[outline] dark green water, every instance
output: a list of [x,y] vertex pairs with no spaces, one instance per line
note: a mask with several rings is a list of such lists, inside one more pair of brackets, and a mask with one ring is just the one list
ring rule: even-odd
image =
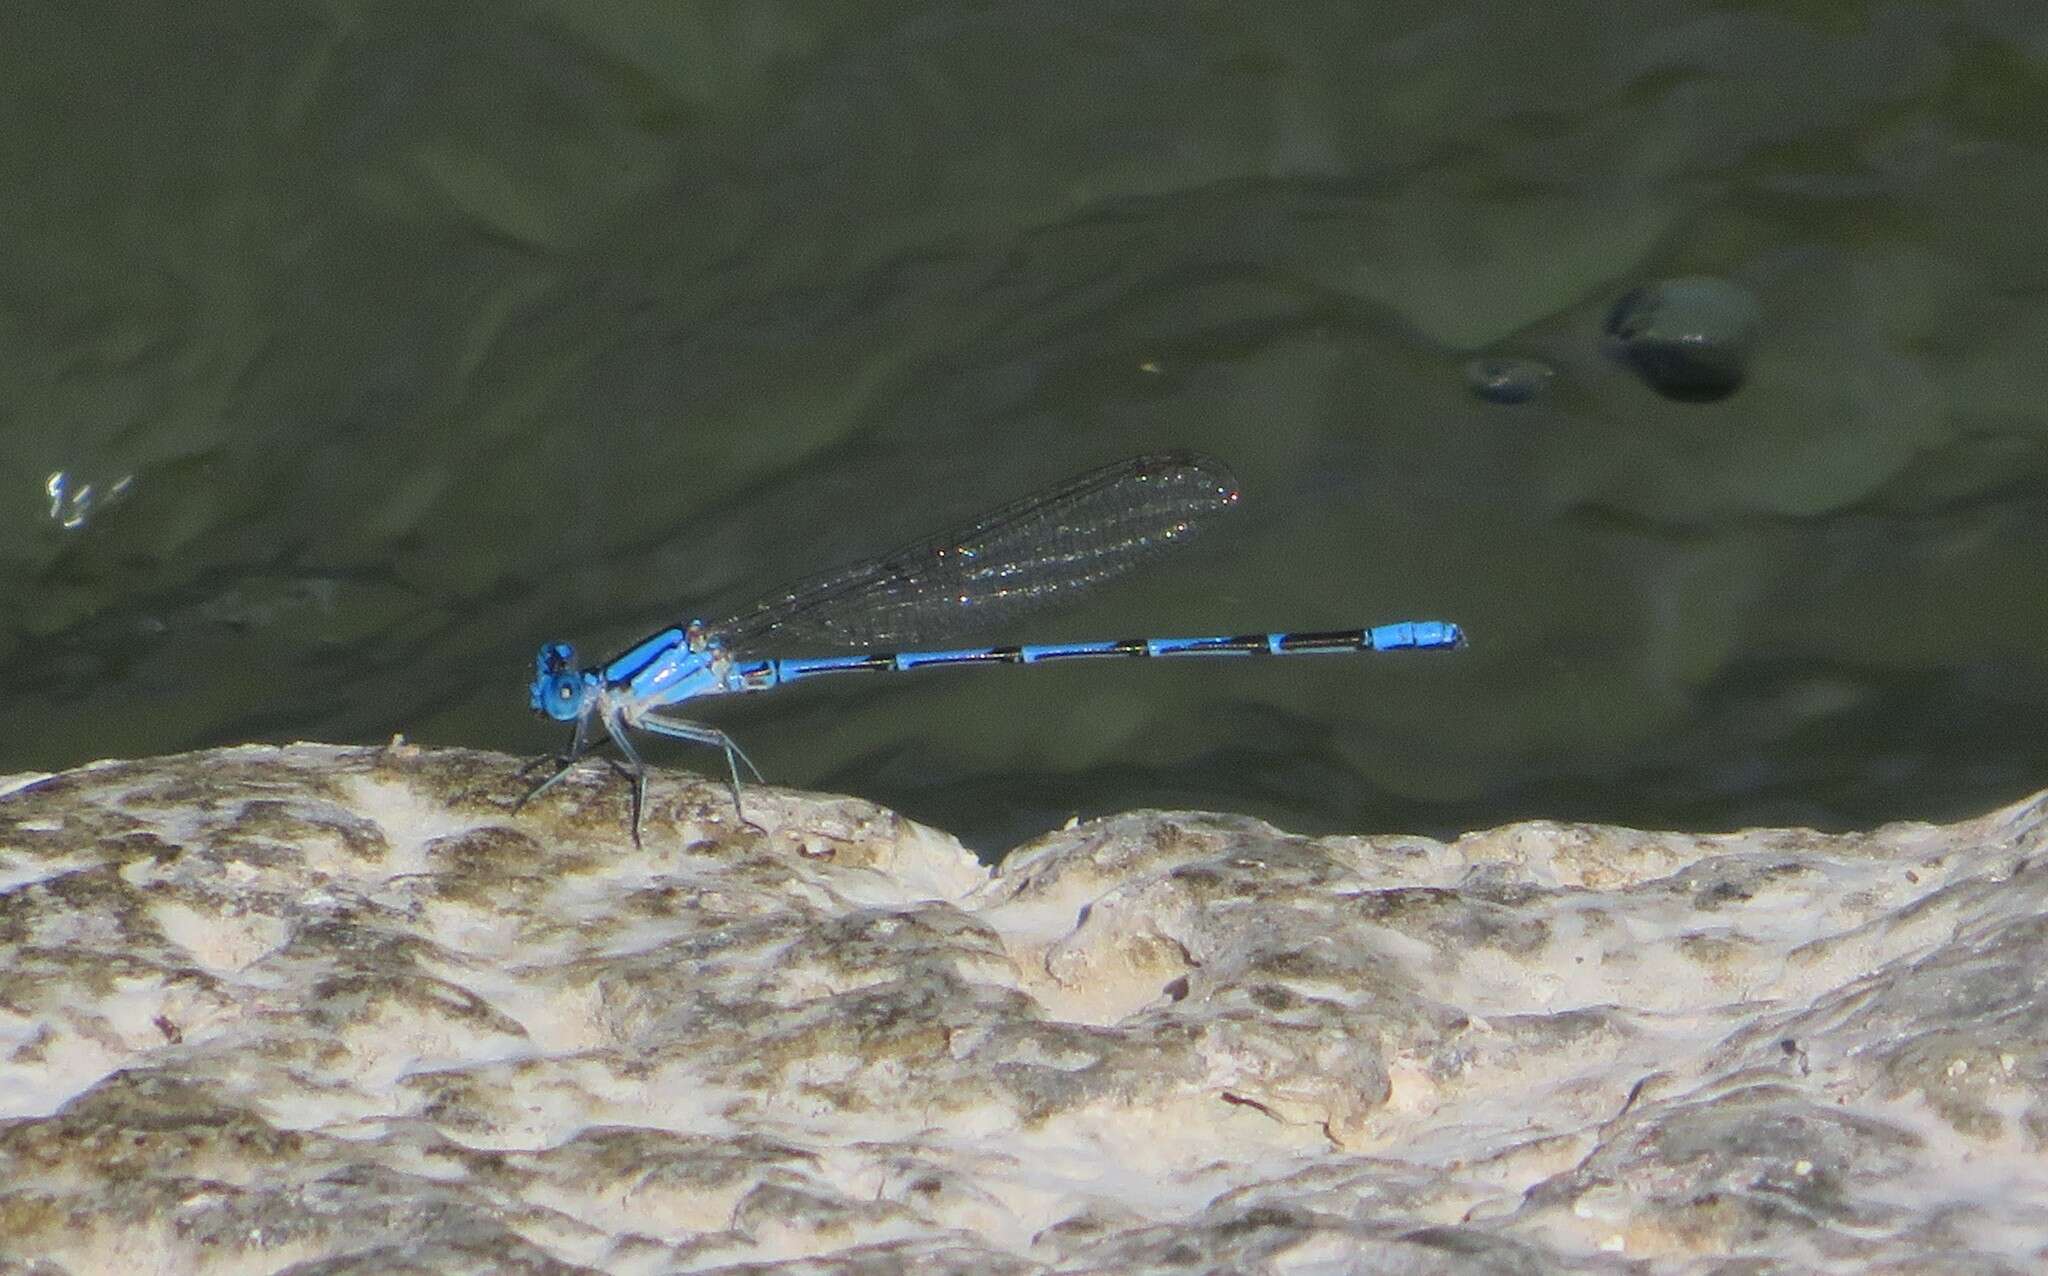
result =
[[[413,740],[536,752],[558,741],[524,706],[532,649],[548,637],[597,651],[894,542],[1094,463],[1159,446],[1195,446],[1229,460],[1248,493],[1238,533],[1015,638],[1357,625],[1421,615],[1461,621],[1475,645],[1455,658],[941,673],[788,693],[709,709],[776,781],[861,793],[994,848],[1066,818],[1151,803],[1246,810],[1303,830],[1450,830],[1531,815],[1698,827],[1953,816],[2019,797],[2047,778],[2048,237],[2048,11],[2035,4],[708,4],[566,1],[532,5],[0,5],[0,655],[0,771],[254,739]],[[1742,388],[1713,403],[1663,398],[1602,349],[1603,316],[1639,283],[1715,275],[1754,297],[1760,319]],[[1531,403],[1483,402],[1463,371],[1479,355],[1541,359],[1556,375]]]

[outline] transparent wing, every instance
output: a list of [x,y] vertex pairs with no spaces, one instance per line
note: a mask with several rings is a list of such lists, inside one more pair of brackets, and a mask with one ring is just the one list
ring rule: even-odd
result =
[[964,526],[913,542],[885,555],[814,577],[761,601],[711,629],[736,653],[803,642],[857,648],[917,645],[955,638],[1067,600],[1189,539],[1210,521],[1240,502],[1237,481],[1220,462],[1188,450],[1143,455],[1094,470],[1007,505]]

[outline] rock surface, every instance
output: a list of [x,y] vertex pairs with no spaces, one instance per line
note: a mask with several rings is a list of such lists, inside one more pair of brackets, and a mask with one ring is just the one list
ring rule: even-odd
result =
[[1067,828],[1018,849],[992,874],[950,839],[861,802],[754,789],[742,825],[717,786],[670,775],[654,783],[644,851],[624,836],[622,787],[594,766],[515,818],[514,761],[491,754],[293,745],[98,765],[14,788],[0,813],[0,1272],[1059,1272],[2034,1271],[2048,1256],[2043,798],[1950,828],[1907,824],[1841,837],[1787,829],[1710,837],[1531,822],[1441,842],[1398,836],[1304,839],[1237,817],[1141,812]]

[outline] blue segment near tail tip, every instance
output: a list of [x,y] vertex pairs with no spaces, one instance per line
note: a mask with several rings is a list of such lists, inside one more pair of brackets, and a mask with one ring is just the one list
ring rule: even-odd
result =
[[[600,664],[580,668],[568,643],[544,643],[536,657],[531,708],[574,729],[564,753],[537,758],[521,775],[552,761],[555,770],[527,790],[514,810],[558,782],[584,756],[610,743],[621,756],[610,764],[632,784],[631,830],[638,845],[647,771],[629,735],[636,730],[718,748],[726,758],[735,810],[742,820],[740,768],[761,775],[728,734],[667,712],[691,700],[761,691],[822,676],[971,665],[1034,664],[1071,660],[1248,656],[1446,650],[1466,645],[1461,627],[1445,621],[1405,621],[1352,630],[1277,632],[953,648],[927,647],[1070,599],[1190,539],[1240,502],[1236,481],[1221,463],[1193,452],[1173,451],[1137,457],[1086,473],[965,524],[780,591],[715,625],[696,620],[660,630]],[[763,654],[798,644],[856,649],[839,654],[798,657]]]

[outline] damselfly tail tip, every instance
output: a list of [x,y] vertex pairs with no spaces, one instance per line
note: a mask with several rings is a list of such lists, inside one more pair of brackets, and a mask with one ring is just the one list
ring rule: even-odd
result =
[[1465,630],[1455,622],[1430,620],[1409,622],[1392,628],[1401,632],[1406,641],[1403,645],[1424,650],[1447,650],[1462,649],[1468,645]]

